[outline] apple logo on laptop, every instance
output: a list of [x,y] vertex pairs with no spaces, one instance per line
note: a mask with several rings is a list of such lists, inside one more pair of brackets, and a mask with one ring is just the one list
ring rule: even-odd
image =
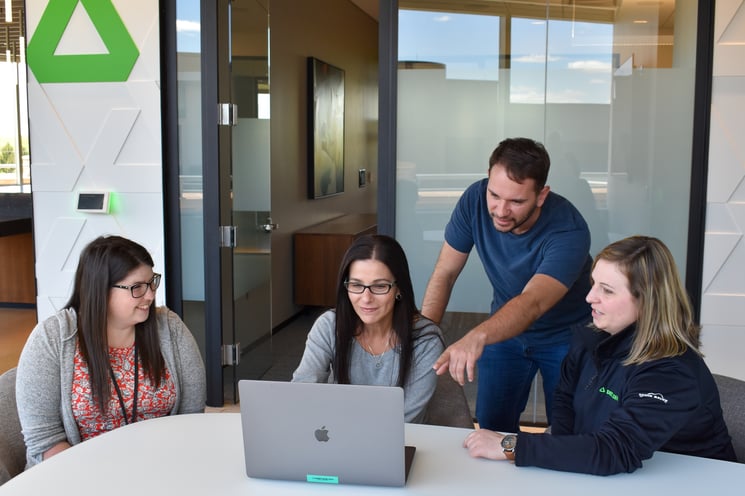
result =
[[325,425],[320,428],[315,430],[314,433],[316,439],[321,442],[329,442],[328,429],[325,428]]

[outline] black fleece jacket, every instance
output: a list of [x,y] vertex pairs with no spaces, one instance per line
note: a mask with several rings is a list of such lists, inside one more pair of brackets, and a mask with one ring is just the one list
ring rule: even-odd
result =
[[615,335],[589,328],[583,328],[574,336],[572,346],[562,365],[561,377],[555,393],[551,434],[534,434],[522,433],[518,436],[515,464],[521,466],[535,466],[558,470],[603,475],[634,471],[657,450],[731,461],[735,461],[735,454],[723,418],[718,391],[712,375],[701,357],[690,349],[680,356],[656,360],[638,365],[623,366],[622,362],[628,356],[635,331],[634,325]]

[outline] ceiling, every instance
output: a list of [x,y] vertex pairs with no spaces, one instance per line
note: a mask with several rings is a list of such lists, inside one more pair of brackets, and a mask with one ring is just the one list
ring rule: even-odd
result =
[[6,1],[0,0],[0,60],[5,61],[7,51],[10,50],[11,60],[16,61],[20,61],[20,47],[19,40],[23,33],[23,29],[25,24],[23,7],[24,5],[23,0],[12,0],[12,22],[8,23],[5,22],[6,14]]
[[377,21],[378,20],[379,6],[379,0],[351,0],[351,2],[357,6],[371,17]]

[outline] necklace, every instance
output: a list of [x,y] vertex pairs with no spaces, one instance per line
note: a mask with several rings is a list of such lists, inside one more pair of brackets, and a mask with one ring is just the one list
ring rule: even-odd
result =
[[138,365],[138,356],[136,342],[134,348],[134,385],[133,402],[131,419],[129,419],[127,413],[121,389],[116,379],[113,369],[109,362],[109,368],[110,376],[117,394],[125,425],[136,422],[137,418],[138,381],[138,374],[139,370]]
[[386,345],[381,353],[376,355],[368,344],[366,336],[363,331],[362,337],[362,341],[363,349],[365,349],[371,357],[375,363],[375,368],[380,369],[383,364],[383,357],[387,350],[392,347],[391,344],[392,333],[390,330],[388,334],[388,339]]

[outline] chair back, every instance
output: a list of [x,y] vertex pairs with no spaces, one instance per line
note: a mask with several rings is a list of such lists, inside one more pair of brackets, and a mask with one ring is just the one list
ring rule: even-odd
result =
[[26,463],[26,450],[16,405],[15,385],[17,369],[13,368],[0,375],[0,486],[23,471]]
[[473,417],[463,388],[447,373],[438,377],[435,391],[428,404],[427,417],[426,423],[432,425],[469,428],[472,429],[474,426]]
[[732,440],[736,456],[738,462],[745,463],[745,381],[722,375],[712,374],[715,380],[719,391],[721,405],[725,422]]

